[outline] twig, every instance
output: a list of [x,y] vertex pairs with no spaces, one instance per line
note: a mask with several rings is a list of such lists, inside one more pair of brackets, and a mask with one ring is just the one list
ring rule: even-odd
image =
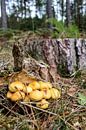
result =
[[2,106],[9,111],[15,115],[20,115],[20,114],[15,112],[7,107],[0,103],[1,107]]
[[65,121],[69,121],[72,115],[73,117],[73,114],[79,112],[79,113],[85,110],[86,110],[86,108],[82,108],[84,109],[79,109],[72,112],[67,116],[66,115],[67,120]]
[[8,115],[16,105],[15,103],[13,107],[12,105],[12,107],[4,116],[4,117]]
[[23,102],[21,102],[21,104],[34,108],[38,110],[40,110],[47,113],[52,114],[52,115],[57,116],[57,114],[46,110],[44,110],[40,108],[33,106],[29,104],[27,104]]
[[38,110],[40,110],[49,114],[51,114],[55,116],[58,116],[61,120],[65,122],[65,124],[66,124],[70,127],[71,127],[75,130],[77,130],[75,127],[65,120],[58,114],[45,110],[39,108],[25,103],[23,102],[21,102],[21,104],[34,108]]

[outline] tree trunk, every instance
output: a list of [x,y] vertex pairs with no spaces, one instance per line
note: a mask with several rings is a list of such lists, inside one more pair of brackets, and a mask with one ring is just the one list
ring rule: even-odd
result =
[[5,0],[1,0],[1,14],[2,22],[2,26],[3,30],[6,30],[7,28],[7,20],[6,11],[6,7]]
[[52,18],[53,17],[52,6],[52,0],[47,0],[46,7],[47,16],[48,18]]
[[[46,10],[47,18],[53,18],[53,11],[52,4],[52,0],[47,0],[46,5]],[[52,28],[52,26],[49,22],[48,26],[51,30]]]
[[64,15],[64,0],[61,0],[61,10],[62,22],[64,19],[63,20]]
[[69,26],[71,22],[71,15],[70,4],[70,0],[66,0],[66,18],[67,26]]
[[80,30],[81,31],[82,31],[83,21],[83,16],[82,18],[83,14],[83,0],[79,0],[81,1],[77,0],[77,24]]
[[27,13],[26,4],[26,0],[24,0],[24,10],[25,20],[26,18]]

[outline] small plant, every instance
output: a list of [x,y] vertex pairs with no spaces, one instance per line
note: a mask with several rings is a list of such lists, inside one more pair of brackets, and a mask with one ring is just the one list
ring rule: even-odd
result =
[[81,105],[86,105],[86,96],[81,93],[78,93],[78,103]]
[[52,37],[54,38],[59,37],[64,30],[64,23],[62,21],[58,21],[58,20],[54,18],[49,18],[51,19],[47,19],[46,22],[48,25],[50,23],[52,26]]
[[65,27],[65,30],[67,37],[71,38],[76,37],[80,37],[80,35],[78,27],[75,25],[70,25],[69,27]]
[[52,29],[51,27],[52,31],[52,37],[55,38],[60,38],[65,37],[68,38],[66,37],[70,38],[79,37],[80,35],[79,30],[77,26],[73,24],[72,26],[72,24],[68,27],[65,26],[65,23],[61,22],[63,21],[58,21],[58,20],[54,18],[49,18],[51,19],[47,19],[46,22],[48,25],[50,23],[52,26],[51,25]]

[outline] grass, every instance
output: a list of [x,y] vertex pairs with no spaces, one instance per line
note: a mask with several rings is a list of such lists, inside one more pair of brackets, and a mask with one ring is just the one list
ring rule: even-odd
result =
[[4,30],[0,29],[0,37],[3,37],[9,39],[15,35],[21,34],[21,31],[19,30],[14,30],[10,29]]

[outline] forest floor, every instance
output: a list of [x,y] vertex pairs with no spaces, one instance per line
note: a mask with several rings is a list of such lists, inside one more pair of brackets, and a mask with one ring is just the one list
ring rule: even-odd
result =
[[[70,78],[66,78],[60,77],[58,81],[55,83],[53,83],[55,87],[57,83],[58,84],[60,88],[61,92],[61,98],[58,100],[52,100],[48,101],[50,102],[49,108],[45,110],[39,109],[38,109],[31,103],[25,103],[25,104],[20,101],[15,103],[10,101],[6,96],[8,89],[8,80],[10,76],[14,73],[13,70],[13,62],[12,51],[12,47],[14,40],[15,39],[8,40],[4,38],[1,38],[0,41],[0,130],[86,130],[86,75],[85,70],[81,72],[78,71],[74,76]],[[5,71],[2,70],[6,69],[5,70]]]

